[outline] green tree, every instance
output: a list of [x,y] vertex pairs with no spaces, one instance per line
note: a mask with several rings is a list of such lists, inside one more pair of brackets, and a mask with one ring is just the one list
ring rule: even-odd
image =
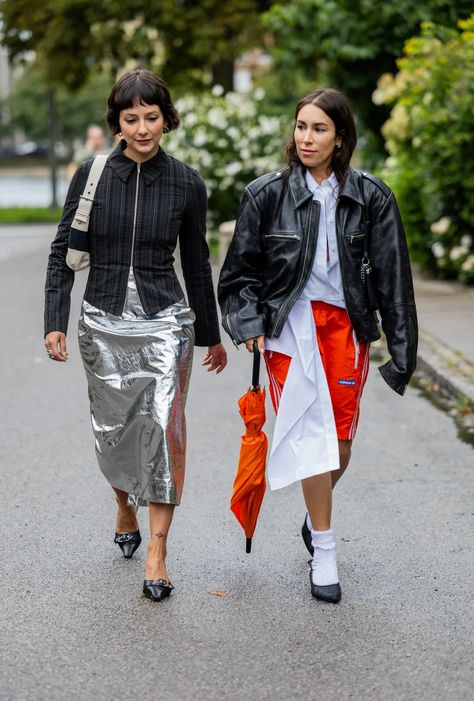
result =
[[75,89],[83,85],[93,65],[107,69],[112,76],[130,62],[151,66],[159,70],[171,86],[187,88],[206,88],[212,82],[220,81],[227,90],[232,88],[232,68],[234,60],[245,48],[260,42],[262,29],[259,19],[261,13],[272,5],[271,0],[232,0],[224,3],[219,0],[204,0],[200,3],[190,0],[105,0],[99,3],[94,0],[36,0],[33,4],[28,0],[0,0],[0,8],[4,24],[4,42],[14,58],[34,50],[52,86],[63,85]]
[[[87,128],[92,122],[105,127],[105,105],[111,82],[106,76],[95,71],[89,77],[85,85],[77,91],[73,93],[63,87],[57,89],[56,98],[58,122],[58,138],[72,149],[72,142],[78,138],[83,139]],[[29,66],[17,82],[8,100],[11,125],[23,131],[28,140],[43,141],[47,138],[49,117],[47,99],[48,85],[42,72],[38,66]]]
[[377,103],[385,103],[393,106],[390,117],[383,129],[390,155],[386,165],[385,175],[396,192],[402,212],[412,253],[422,266],[439,276],[474,282],[474,173],[472,167],[474,151],[473,117],[474,113],[474,14],[470,19],[459,22],[459,31],[423,22],[421,35],[410,39],[405,46],[405,54],[398,62],[399,72],[394,76],[388,74],[381,77],[374,98]]
[[71,0],[59,2],[55,0],[35,0],[34,4],[27,0],[0,0],[0,9],[4,26],[2,43],[7,47],[13,59],[21,58],[31,52],[35,53],[37,60],[52,87],[65,86],[71,89],[76,89],[84,84],[92,68],[98,65],[109,70],[110,75],[128,60],[137,57],[146,60],[151,59],[149,38],[140,22],[132,23],[140,14],[144,2],[137,0],[133,3],[116,0],[105,0],[99,3],[91,0]]
[[410,0],[293,0],[287,3],[274,5],[264,18],[264,22],[275,37],[273,55],[276,63],[294,71],[302,71],[319,83],[340,89],[351,99],[365,138],[366,156],[383,154],[383,141],[380,135],[381,126],[388,116],[388,109],[383,105],[374,105],[371,99],[378,77],[384,72],[393,72],[396,68],[396,58],[401,55],[404,41],[417,32],[421,21],[432,20],[442,24],[454,26],[457,20],[469,14],[469,6],[466,0],[420,0],[415,3]]

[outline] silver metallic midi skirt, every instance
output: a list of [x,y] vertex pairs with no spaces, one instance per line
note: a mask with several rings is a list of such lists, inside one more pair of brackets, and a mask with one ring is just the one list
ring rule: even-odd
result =
[[150,317],[145,314],[138,296],[132,269],[130,271],[126,300],[122,315],[118,316],[99,310],[84,300],[79,321],[79,345],[88,383],[92,425],[94,430],[97,459],[101,470],[111,485],[130,494],[135,503],[143,505],[152,502],[179,504],[184,481],[186,440],[185,405],[191,371],[194,343],[194,314],[183,300]]

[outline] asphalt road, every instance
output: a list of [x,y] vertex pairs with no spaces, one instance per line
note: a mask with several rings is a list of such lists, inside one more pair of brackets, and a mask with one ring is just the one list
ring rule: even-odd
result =
[[[42,293],[47,252],[46,239],[12,246],[14,231],[0,231],[0,286],[2,305],[0,381],[0,447],[1,490],[0,701],[125,701],[146,698],[172,701],[263,700],[280,701],[461,700],[472,698],[472,540],[474,463],[472,448],[458,441],[453,422],[410,388],[402,399],[386,387],[373,366],[368,380],[351,468],[336,490],[334,521],[343,598],[338,607],[316,602],[309,594],[307,554],[298,534],[305,509],[298,485],[266,495],[251,555],[245,555],[242,531],[228,508],[242,430],[235,403],[249,382],[250,356],[230,346],[230,365],[220,377],[208,376],[200,365],[204,350],[197,348],[187,414],[189,438],[187,478],[182,506],[177,511],[169,543],[169,571],[176,588],[170,599],[156,605],[140,596],[145,548],[141,547],[132,561],[124,561],[113,541],[115,501],[95,462],[86,387],[74,333],[85,275],[77,278],[70,329],[70,360],[65,366],[49,362],[42,346]],[[146,531],[146,509],[139,512],[142,531]]]

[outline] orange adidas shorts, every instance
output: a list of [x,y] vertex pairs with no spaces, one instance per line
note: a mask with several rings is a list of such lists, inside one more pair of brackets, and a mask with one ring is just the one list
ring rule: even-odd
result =
[[[315,301],[311,303],[317,332],[317,339],[320,353],[327,380],[333,408],[338,439],[343,440],[354,439],[357,428],[360,410],[360,402],[369,367],[369,345],[358,342],[346,310],[323,302]],[[275,412],[277,412],[280,398],[290,365],[291,357],[274,351],[266,350],[265,355],[271,397]]]

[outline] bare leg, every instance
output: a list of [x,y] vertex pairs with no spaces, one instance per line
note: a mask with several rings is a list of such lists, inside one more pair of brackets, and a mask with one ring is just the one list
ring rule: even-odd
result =
[[339,447],[340,467],[338,470],[321,474],[302,480],[301,484],[306,505],[314,530],[322,531],[329,530],[331,526],[332,498],[332,490],[347,468],[350,460],[352,440],[338,440]]
[[331,472],[332,482],[332,486],[333,488],[342,476],[347,468],[351,457],[351,452],[352,440],[338,440],[339,449],[340,467],[338,470]]
[[168,574],[166,568],[165,562],[167,550],[167,538],[173,517],[175,505],[149,502],[150,541],[147,551],[147,557],[145,569],[145,579],[150,580],[163,579],[168,580]]
[[127,502],[128,498],[128,493],[114,487],[118,509],[116,519],[116,533],[124,533],[126,532],[131,533],[135,532],[139,529],[134,506],[129,506]]
[[312,524],[314,530],[323,531],[329,530],[331,526],[332,498],[332,483],[331,472],[327,472],[322,474],[310,477],[301,481],[303,493],[307,508]]

